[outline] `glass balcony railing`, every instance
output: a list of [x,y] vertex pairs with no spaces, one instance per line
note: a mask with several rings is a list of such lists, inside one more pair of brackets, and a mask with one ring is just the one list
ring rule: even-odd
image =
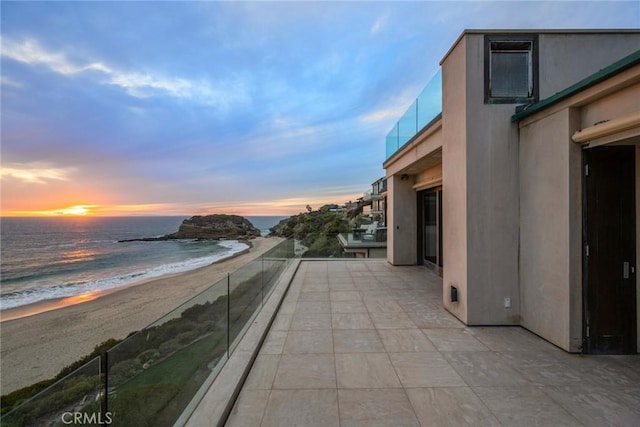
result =
[[440,68],[435,75],[408,109],[389,132],[386,137],[386,159],[388,159],[442,112],[442,76]]
[[228,347],[229,316],[228,301],[235,298],[228,298],[228,278],[225,278],[144,329],[131,336],[107,352],[107,410],[112,413],[113,426],[149,425],[158,426],[172,426],[201,387],[226,360]]
[[97,357],[36,395],[2,417],[0,423],[4,427],[41,426],[61,426],[67,424],[85,425],[87,426],[104,424],[110,421],[105,415],[103,401],[104,391],[101,373],[101,358]]
[[368,246],[372,244],[386,244],[387,240],[387,231],[386,227],[380,227],[373,231],[369,231],[360,229],[355,229],[348,233],[343,233],[339,235],[342,242],[345,247],[348,246],[356,247],[361,246]]
[[103,354],[9,412],[0,419],[1,426],[55,426],[73,423],[80,425],[144,426],[167,426],[182,425],[217,375],[272,291],[280,276],[296,255],[295,241],[289,238],[215,284],[149,326],[133,334]]

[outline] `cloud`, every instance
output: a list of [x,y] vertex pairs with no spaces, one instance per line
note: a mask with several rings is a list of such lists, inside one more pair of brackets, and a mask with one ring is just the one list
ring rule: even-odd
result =
[[35,40],[27,40],[19,42],[2,37],[2,56],[30,65],[37,65],[46,67],[56,73],[66,76],[71,76],[79,74],[93,72],[98,76],[102,75],[100,83],[116,86],[123,89],[131,96],[138,98],[146,98],[156,96],[167,96],[178,99],[183,99],[224,110],[229,109],[232,104],[237,103],[245,104],[250,102],[247,85],[239,76],[234,76],[230,79],[218,81],[215,85],[205,80],[193,80],[181,77],[169,77],[148,72],[135,72],[120,70],[100,62],[93,62],[86,64],[77,64],[68,59],[64,53],[48,51]]
[[0,78],[0,83],[4,86],[8,86],[15,87],[19,88],[23,86],[23,84],[19,82],[17,82],[11,79],[6,76],[2,75]]
[[406,110],[406,105],[401,107],[391,108],[385,108],[374,111],[367,114],[363,115],[359,118],[361,122],[368,123],[374,123],[384,121],[388,121],[397,120],[403,115]]
[[[363,194],[370,186],[354,187],[335,188],[331,188],[317,192],[310,192],[308,196],[300,197],[288,197],[276,198],[269,200],[255,200],[257,199],[233,202],[225,202],[210,204],[189,204],[187,210],[190,214],[229,213],[244,215],[279,215],[286,216],[306,211],[306,206],[310,205],[315,209],[327,204],[341,204],[351,200],[355,200]],[[185,209],[185,205],[176,206],[173,211],[178,212],[181,207],[183,213]]]
[[418,93],[419,93],[414,86],[403,89],[398,93],[389,98],[385,106],[376,110],[368,112],[358,117],[358,121],[365,123],[375,123],[384,122],[391,123],[390,126],[401,118],[414,101]]
[[36,162],[22,164],[14,163],[12,164],[4,165],[0,171],[0,176],[3,180],[13,178],[27,183],[42,184],[47,184],[47,182],[52,180],[65,181],[69,180],[69,176],[74,170],[74,168],[55,168],[45,163]]
[[385,24],[387,19],[386,15],[382,17],[377,19],[372,26],[370,30],[370,34],[373,35],[377,34],[383,27]]
[[333,122],[321,124],[309,124],[304,121],[290,116],[276,115],[265,123],[265,127],[252,137],[247,137],[245,141],[247,150],[242,152],[242,156],[250,156],[256,159],[272,159],[276,158],[291,159],[302,153],[308,153],[327,146],[327,135],[331,135],[341,124],[337,122]]
[[43,65],[60,74],[69,75],[81,72],[83,67],[78,67],[72,64],[61,54],[48,52],[41,48],[37,42],[32,40],[27,40],[21,43],[17,43],[4,37],[1,39],[2,45],[2,55],[17,61],[29,64],[36,64]]
[[148,73],[129,73],[113,71],[109,73],[107,84],[123,87],[129,95],[138,98],[146,98],[163,94],[178,99],[193,101],[226,111],[234,104],[248,104],[250,100],[246,84],[239,77],[219,82],[216,86],[206,81],[198,81],[182,78],[169,78]]

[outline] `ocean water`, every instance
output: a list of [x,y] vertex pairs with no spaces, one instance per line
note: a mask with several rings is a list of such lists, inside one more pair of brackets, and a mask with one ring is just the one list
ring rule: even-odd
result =
[[[160,236],[177,231],[184,217],[54,217],[50,218],[1,218],[0,223],[1,250],[0,265],[0,309],[4,310],[44,301],[75,296],[89,292],[116,288],[159,276],[187,271],[210,264],[247,248],[246,244],[232,240],[218,242],[189,240],[119,243],[118,240]],[[247,218],[264,234],[283,217],[255,216]]]
[[262,235],[265,236],[269,233],[269,229],[274,226],[283,219],[290,218],[287,216],[246,216],[245,218],[249,220],[254,226],[260,230]]

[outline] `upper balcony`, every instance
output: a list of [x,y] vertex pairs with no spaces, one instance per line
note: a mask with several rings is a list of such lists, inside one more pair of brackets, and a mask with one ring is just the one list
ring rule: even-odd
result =
[[386,136],[386,155],[385,160],[388,159],[415,136],[438,116],[442,111],[442,77],[441,68],[438,71],[411,105]]
[[374,200],[380,200],[384,198],[381,194],[377,193],[372,190],[367,190],[363,195],[362,199],[365,204],[369,203]]

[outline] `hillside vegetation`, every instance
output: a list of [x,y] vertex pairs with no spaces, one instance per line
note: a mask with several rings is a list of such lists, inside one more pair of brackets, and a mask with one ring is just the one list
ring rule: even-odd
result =
[[326,205],[315,211],[311,211],[292,216],[279,222],[277,225],[270,229],[270,236],[274,236],[287,238],[291,237],[299,241],[309,249],[302,255],[305,257],[338,257],[343,256],[343,250],[337,238],[338,233],[347,233],[350,229],[350,214],[347,212],[336,212],[332,210],[336,205]]

